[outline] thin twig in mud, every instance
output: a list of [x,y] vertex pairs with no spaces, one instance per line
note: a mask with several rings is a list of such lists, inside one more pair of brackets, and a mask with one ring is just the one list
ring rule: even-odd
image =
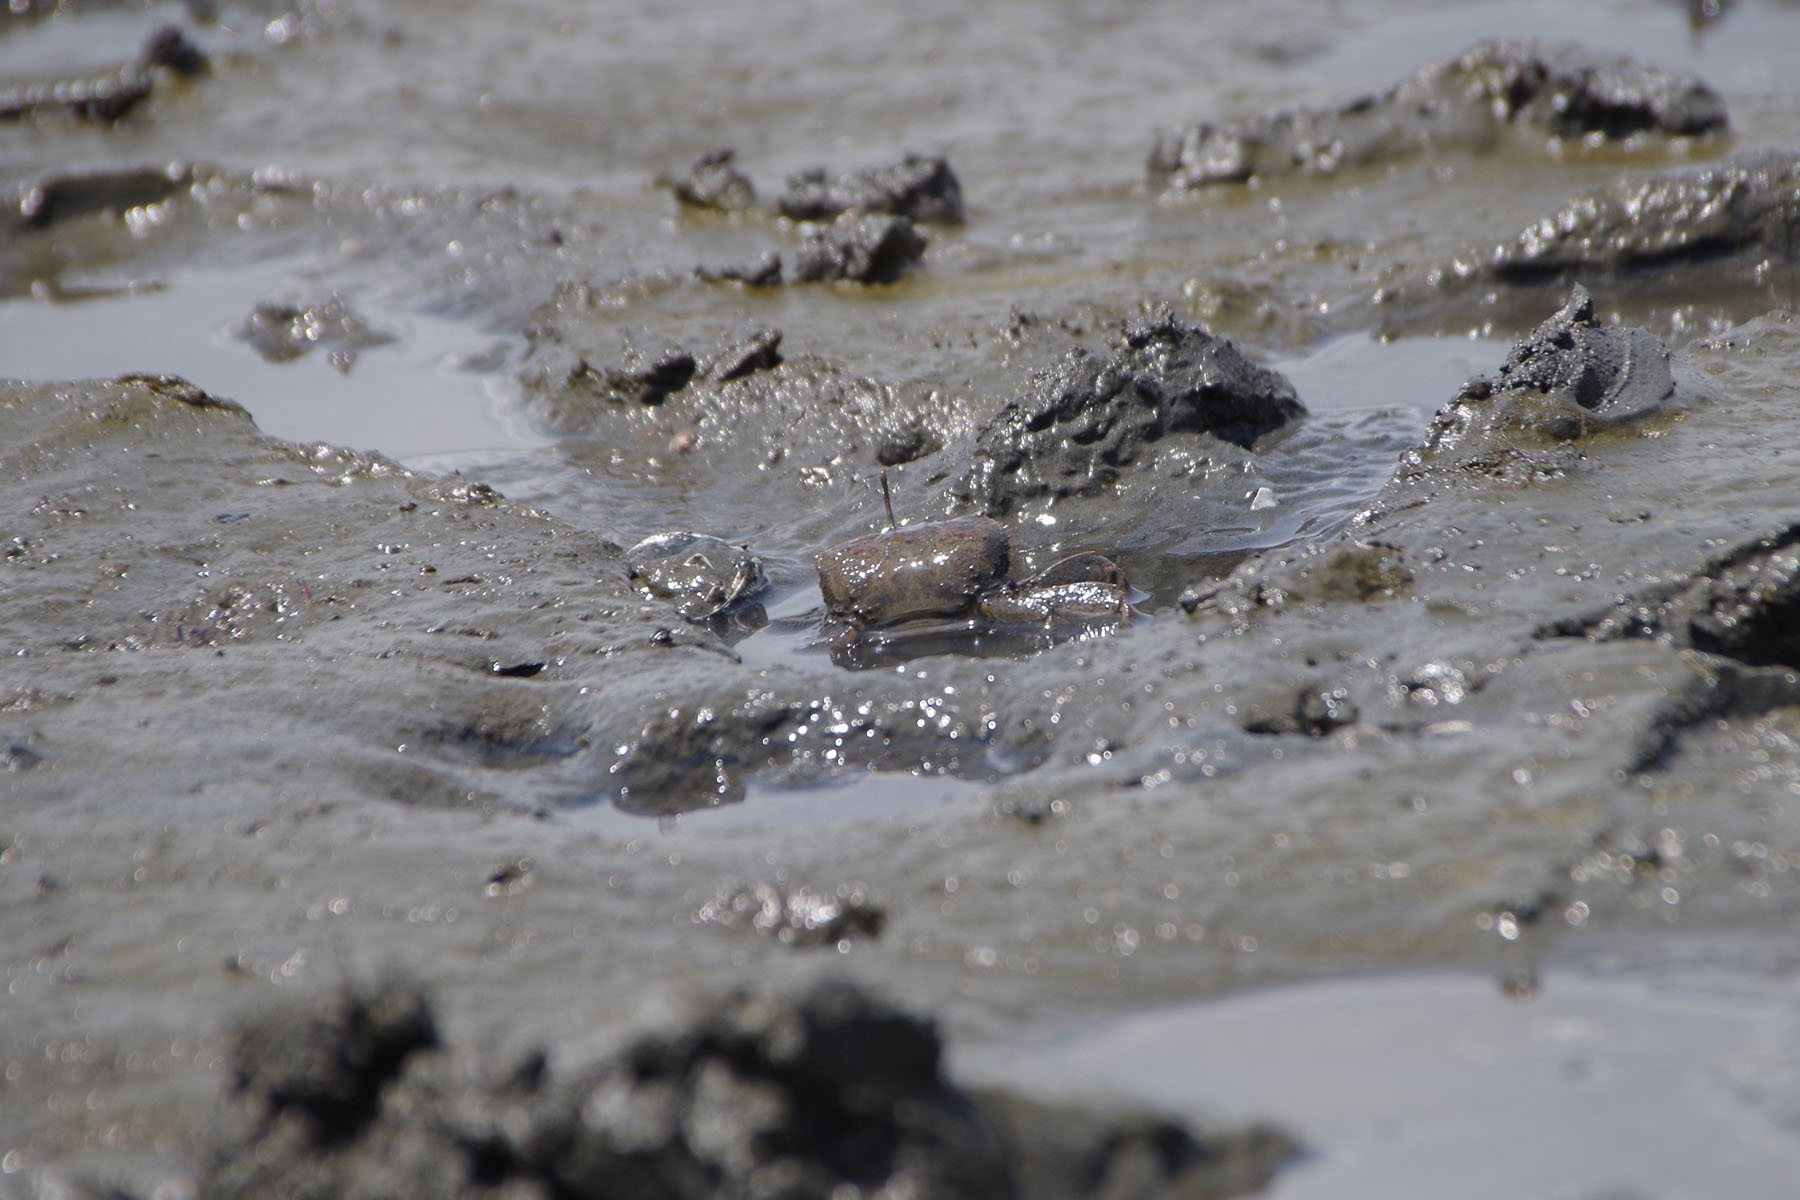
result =
[[887,472],[884,468],[879,475],[884,505],[888,523],[888,532],[896,529],[898,525],[892,506]]

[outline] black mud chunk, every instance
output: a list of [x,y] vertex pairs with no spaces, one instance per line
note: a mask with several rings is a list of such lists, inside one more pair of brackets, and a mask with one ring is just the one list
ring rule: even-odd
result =
[[1800,557],[1792,546],[1764,556],[1750,569],[1737,569],[1704,588],[1687,620],[1687,639],[1694,648],[1738,660],[1749,665],[1800,668]]
[[[408,1035],[370,1056],[366,1026],[381,1017],[348,992],[316,1002],[321,1019],[269,1020],[234,1045],[232,1068],[274,1112],[228,1102],[207,1139],[199,1166],[199,1194],[213,1200],[424,1200],[439,1197],[629,1197],[633,1200],[708,1200],[719,1197],[777,1196],[805,1200],[852,1195],[907,1195],[939,1200],[1105,1200],[1122,1196],[1230,1197],[1254,1191],[1294,1152],[1295,1142],[1276,1129],[1204,1132],[1156,1114],[1044,1103],[992,1089],[971,1095],[943,1074],[943,1042],[932,1022],[901,1011],[851,983],[829,980],[790,993],[732,991],[664,1031],[640,1036],[592,1066],[559,1072],[550,1047],[490,1063],[481,1051],[453,1044],[432,1049],[433,1015],[412,990],[390,989]],[[333,1094],[342,1075],[357,1117],[315,1140],[310,1116],[285,1120],[299,1102],[271,1096]]]
[[1150,444],[1176,434],[1209,434],[1247,449],[1263,435],[1301,417],[1306,412],[1290,382],[1279,373],[1249,361],[1228,341],[1164,315],[1127,329],[1123,347],[1102,361],[1086,350],[1075,350],[1006,405],[977,436],[974,466],[960,494],[993,516],[1002,516],[1028,500],[1096,494],[1113,484]]
[[1465,384],[1456,397],[1435,415],[1424,449],[1427,454],[1478,448],[1496,439],[1531,431],[1557,441],[1580,439],[1595,431],[1636,421],[1664,407],[1675,391],[1667,347],[1645,329],[1604,326],[1595,319],[1593,301],[1586,288],[1576,285],[1562,308],[1513,347],[1494,379],[1479,376]]
[[791,176],[777,206],[780,214],[793,220],[829,221],[846,212],[896,215],[921,223],[958,224],[967,218],[959,181],[943,157],[908,155],[898,164],[843,174],[831,181],[823,169],[814,169]]
[[158,204],[193,182],[192,170],[181,163],[162,166],[135,166],[72,171],[48,175],[25,185],[20,190],[19,215],[25,225],[40,228],[62,221],[99,212],[122,212],[130,208]]
[[781,364],[783,359],[779,349],[783,335],[779,329],[756,329],[719,354],[707,367],[706,374],[716,382],[726,382],[743,377],[758,371],[769,370]]
[[320,303],[302,306],[272,302],[258,304],[235,333],[271,364],[295,361],[321,348],[327,349],[330,362],[341,372],[348,373],[361,351],[392,343],[396,336],[379,328],[355,311],[342,296],[333,296]]
[[586,1083],[571,1144],[558,1159],[558,1194],[655,1196],[774,1195],[823,1198],[855,1187],[870,1196],[893,1182],[923,1197],[1004,1196],[1012,1193],[1006,1164],[973,1102],[943,1079],[941,1042],[931,1023],[893,1009],[848,983],[828,982],[790,1000],[735,994],[684,1032],[640,1042]]
[[237,1028],[231,1041],[232,1091],[241,1099],[247,1099],[265,1125],[287,1117],[297,1121],[307,1143],[318,1148],[353,1141],[377,1118],[382,1090],[399,1075],[408,1056],[439,1044],[435,1022],[423,993],[414,985],[394,982],[363,988],[349,988],[313,998],[312,1003],[249,1021]]
[[700,156],[690,166],[684,175],[663,175],[658,178],[659,185],[668,188],[684,206],[731,212],[753,209],[757,198],[753,182],[735,164],[735,150],[722,148]]
[[164,68],[183,78],[191,79],[208,73],[211,68],[210,59],[175,26],[163,26],[151,34],[140,51],[139,64],[146,69]]
[[571,383],[582,382],[595,393],[621,404],[651,406],[660,405],[671,395],[686,387],[698,371],[698,361],[693,354],[678,347],[668,347],[656,352],[648,352],[633,348],[628,350],[620,363],[595,367],[582,358],[572,374]]
[[703,620],[749,601],[768,587],[761,565],[745,548],[713,536],[687,531],[660,533],[644,539],[625,552],[626,573],[633,584],[649,594],[668,601],[691,620]]
[[1770,151],[1739,157],[1696,170],[1626,180],[1598,192],[1580,196],[1494,250],[1489,260],[1493,274],[1505,282],[1527,282],[1566,276],[1577,271],[1612,273],[1684,262],[1701,262],[1734,253],[1752,253],[1792,260],[1800,257],[1800,155],[1792,151]]
[[866,283],[888,283],[896,280],[922,257],[927,241],[908,218],[889,215],[862,215],[850,210],[839,216],[832,224],[808,236],[798,252],[794,275],[797,282],[844,280]]
[[778,252],[770,251],[752,262],[727,264],[719,267],[703,266],[696,267],[695,276],[703,282],[716,283],[736,283],[748,287],[771,287],[780,285],[783,280],[782,264]]
[[1690,137],[1723,129],[1728,121],[1724,100],[1703,81],[1574,45],[1500,39],[1478,44],[1459,56],[1429,65],[1383,94],[1358,98],[1338,108],[1278,111],[1236,124],[1199,123],[1158,138],[1148,159],[1152,183],[1184,189],[1283,174],[1326,174],[1348,167],[1395,161],[1435,149],[1491,150],[1507,128],[1525,128],[1560,137],[1599,136],[1613,141],[1643,134]]

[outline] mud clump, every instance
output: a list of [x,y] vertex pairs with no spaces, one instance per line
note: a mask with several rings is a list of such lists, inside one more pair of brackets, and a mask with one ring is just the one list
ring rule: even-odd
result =
[[[231,760],[245,790],[274,792],[306,760],[333,798],[394,801],[425,807],[479,804],[494,784],[529,791],[513,763],[569,763],[582,727],[562,715],[572,698],[525,674],[533,664],[608,660],[611,680],[625,679],[634,660],[660,671],[690,651],[649,647],[651,632],[680,618],[630,588],[616,546],[508,503],[483,484],[419,477],[380,457],[263,437],[240,407],[174,377],[135,377],[105,383],[0,389],[10,510],[20,514],[11,533],[0,628],[17,688],[49,691],[49,681],[90,670],[106,679],[74,704],[17,714],[4,744],[54,747],[54,772],[37,772],[52,794],[85,794],[127,753],[147,796],[181,793],[199,744]],[[157,732],[121,751],[119,710],[156,709]],[[293,740],[261,761],[242,753],[236,739],[282,728]],[[396,764],[393,747],[404,742],[424,751]],[[321,692],[293,686],[299,662]],[[168,691],[172,671],[192,685],[178,696]]]
[[656,352],[628,346],[616,363],[597,365],[580,356],[568,373],[570,386],[626,407],[656,407],[698,381],[727,382],[778,366],[783,360],[779,350],[783,334],[779,330],[758,329],[704,357],[678,346],[666,346]]
[[719,382],[726,382],[744,377],[758,371],[769,370],[781,364],[783,359],[779,349],[783,336],[780,330],[759,328],[718,354],[705,368],[707,376]]
[[[501,1065],[472,1064],[460,1046],[436,1047],[430,1010],[412,989],[393,987],[328,997],[311,1011],[268,1016],[236,1039],[234,1067],[240,1088],[200,1161],[200,1194],[218,1200],[241,1197],[340,1198],[471,1196],[636,1197],[675,1200],[754,1195],[824,1199],[850,1191],[936,1198],[1059,1200],[1127,1194],[1236,1195],[1262,1186],[1295,1146],[1283,1133],[1265,1129],[1205,1135],[1154,1114],[1118,1114],[1043,1103],[996,1091],[972,1096],[944,1077],[941,1040],[931,1022],[902,1013],[847,982],[824,982],[794,996],[733,992],[671,1031],[645,1035],[591,1067],[558,1073],[546,1047]],[[343,1093],[356,1119],[321,1126],[304,1104]]]
[[733,263],[717,266],[702,265],[695,268],[695,277],[705,283],[734,283],[753,288],[776,287],[783,282],[782,262],[778,252],[769,251],[753,261]]
[[1032,499],[1093,495],[1112,485],[1149,445],[1176,434],[1207,434],[1249,449],[1258,438],[1301,417],[1306,412],[1290,382],[1279,373],[1248,361],[1230,342],[1165,316],[1127,328],[1123,347],[1102,361],[1086,349],[1076,349],[1003,408],[977,436],[974,467],[959,494],[999,518]]
[[[864,283],[893,282],[921,258],[927,243],[917,224],[958,225],[967,218],[959,181],[943,157],[908,154],[900,163],[841,174],[833,180],[822,167],[792,175],[773,209],[780,218],[800,223],[804,241],[796,253],[792,276],[797,283],[843,280]],[[687,206],[745,213],[757,208],[754,184],[735,165],[735,152],[725,148],[697,158],[685,176],[664,175],[657,180]],[[752,262],[694,268],[700,281],[737,283],[750,287],[770,287],[783,283],[782,258],[773,251]]]
[[300,1142],[317,1147],[353,1141],[378,1114],[381,1090],[399,1074],[408,1056],[439,1044],[435,1023],[422,992],[410,985],[391,984],[329,994],[319,999],[317,1007],[273,1021],[247,1023],[234,1034],[232,1053],[235,1066],[232,1093],[252,1100],[265,1130],[284,1120],[296,1121]]
[[1492,149],[1506,130],[1524,128],[1566,138],[1593,135],[1616,141],[1644,133],[1688,138],[1723,129],[1728,122],[1724,100],[1703,81],[1573,45],[1499,39],[1479,44],[1456,57],[1428,65],[1384,94],[1361,97],[1336,109],[1279,111],[1231,126],[1202,122],[1158,138],[1148,159],[1151,183],[1168,188],[1188,189],[1282,174],[1328,174],[1345,168],[1393,161],[1441,148]]
[[809,235],[798,251],[793,276],[798,283],[843,280],[865,283],[892,283],[923,256],[927,241],[908,218],[888,215],[864,215],[848,210],[827,226]]
[[1800,256],[1800,157],[1790,151],[1772,151],[1738,158],[1697,170],[1624,181],[1599,192],[1579,197],[1490,252],[1489,269],[1501,281],[1517,283],[1560,277],[1577,270],[1615,272],[1687,262],[1703,262],[1730,253],[1759,253],[1790,259]]
[[1494,379],[1479,376],[1466,383],[1455,398],[1436,415],[1422,453],[1475,448],[1528,430],[1557,441],[1575,440],[1599,430],[1636,421],[1662,408],[1675,392],[1667,348],[1645,329],[1604,327],[1595,319],[1593,299],[1586,288],[1577,285],[1561,309],[1513,347]]
[[648,352],[633,348],[628,350],[620,363],[595,366],[582,359],[571,378],[583,382],[595,393],[615,403],[631,406],[654,406],[662,404],[670,395],[686,387],[698,371],[698,361],[692,353],[678,347],[667,347],[660,351]]
[[888,214],[923,223],[958,224],[967,219],[960,183],[944,158],[909,154],[898,164],[846,173],[832,181],[821,167],[789,177],[786,190],[777,203],[778,213],[794,221],[830,221],[845,213]]
[[756,189],[750,178],[735,165],[735,150],[722,148],[703,155],[696,159],[684,175],[667,174],[658,178],[658,184],[669,189],[680,203],[690,207],[740,213],[755,208],[757,201]]

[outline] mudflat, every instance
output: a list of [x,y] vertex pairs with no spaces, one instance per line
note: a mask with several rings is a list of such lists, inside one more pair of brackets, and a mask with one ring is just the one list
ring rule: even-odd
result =
[[793,7],[222,3],[15,5],[0,37],[0,371],[0,1196],[1156,1196],[1780,1194],[1800,1164],[1794,903],[1800,874],[1800,324],[1800,112],[1793,5],[1426,5]]

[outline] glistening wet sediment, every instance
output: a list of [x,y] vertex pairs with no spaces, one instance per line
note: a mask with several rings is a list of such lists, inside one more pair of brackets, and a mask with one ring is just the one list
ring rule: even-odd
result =
[[[1143,1005],[1376,969],[1462,967],[1555,990],[1565,958],[1624,950],[1647,976],[1733,970],[1778,990],[1792,881],[1793,667],[1778,631],[1787,602],[1792,324],[1784,242],[1761,234],[1721,258],[1569,270],[1593,292],[1597,325],[1644,323],[1675,350],[1670,402],[1611,428],[1518,423],[1391,470],[1470,375],[1508,395],[1508,348],[1565,304],[1572,279],[1487,280],[1477,255],[1596,190],[1711,169],[1719,141],[1534,142],[1158,199],[1139,183],[1154,126],[1338,105],[1532,15],[1518,8],[1220,13],[1185,53],[1186,12],[1071,22],[1065,10],[922,12],[871,29],[823,21],[798,40],[730,15],[603,20],[388,6],[381,39],[336,9],[257,33],[256,51],[220,51],[204,82],[156,90],[117,127],[39,125],[5,131],[19,183],[78,168],[220,162],[119,218],[93,207],[5,242],[6,291],[68,294],[211,267],[303,260],[309,287],[260,287],[194,343],[276,301],[333,325],[332,294],[400,343],[361,348],[350,381],[414,355],[417,312],[466,330],[471,350],[519,344],[520,411],[544,414],[556,346],[602,369],[671,343],[701,358],[777,328],[784,364],[619,407],[577,408],[555,447],[432,455],[465,479],[421,480],[375,458],[260,442],[242,417],[170,381],[27,388],[9,406],[8,637],[4,763],[31,806],[8,808],[1,846],[15,1018],[2,1030],[17,1167],[122,1178],[141,1192],[202,1162],[180,1144],[219,1089],[229,1017],[277,990],[397,967],[429,985],[438,1033],[458,1061],[581,1058],[672,998],[840,972],[939,1017],[957,1045],[1016,1038],[1068,1016],[1101,1028]],[[785,644],[795,627],[719,634],[630,586],[621,549],[660,529],[700,529],[764,554],[777,618],[804,612],[815,550],[885,525],[875,473],[888,468],[902,521],[943,518],[963,450],[1030,374],[1166,305],[1290,377],[1311,415],[1247,449],[1180,433],[1122,468],[1118,492],[1037,509],[1009,531],[1025,570],[1081,550],[1112,557],[1149,596],[1152,621],[1025,656],[936,655],[855,674]],[[795,252],[805,235],[769,217],[679,213],[653,176],[723,144],[766,196],[808,165],[845,171],[943,151],[962,180],[968,222],[930,230],[924,258],[896,282],[745,287],[696,279],[693,268]],[[1707,79],[1727,100],[1736,154],[1792,145],[1792,83],[1770,58],[1794,14],[1750,3],[1694,35],[1676,8],[1564,14],[1557,28]],[[282,371],[338,382],[324,355],[273,366],[236,341],[242,385],[167,356],[117,369],[180,372],[261,412]],[[1330,1125],[1277,1095],[1259,1112],[1330,1155]],[[1483,332],[1483,341],[1361,341],[1377,326]],[[82,302],[64,307],[71,344],[97,336]],[[1503,1185],[1520,1159],[1472,1151]],[[447,73],[474,45],[515,49]],[[1432,1129],[1422,1100],[1397,1119]]]

